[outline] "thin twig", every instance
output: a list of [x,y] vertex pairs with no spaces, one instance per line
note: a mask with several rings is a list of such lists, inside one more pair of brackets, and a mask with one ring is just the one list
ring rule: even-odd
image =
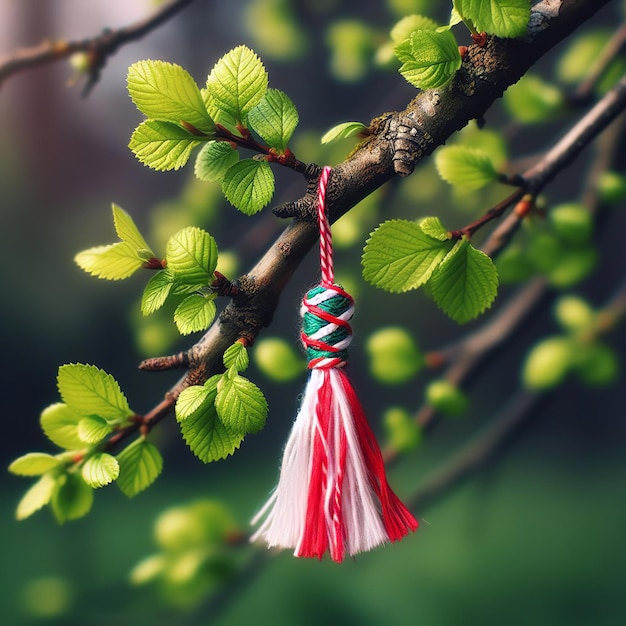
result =
[[97,82],[108,57],[113,55],[122,45],[141,38],[165,22],[195,0],[170,0],[157,9],[153,15],[132,25],[115,30],[105,30],[100,35],[85,39],[72,41],[59,40],[55,41],[45,41],[36,46],[18,50],[10,55],[0,59],[0,87],[7,78],[20,72],[45,65],[68,57],[80,51],[89,54],[89,67],[88,78],[83,90],[83,95],[87,95]]

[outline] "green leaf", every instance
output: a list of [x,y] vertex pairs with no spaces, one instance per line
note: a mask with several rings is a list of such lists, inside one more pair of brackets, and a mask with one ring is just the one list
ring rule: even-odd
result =
[[184,299],[177,307],[174,314],[174,321],[179,331],[182,335],[186,335],[207,329],[215,317],[216,307],[214,300],[216,294],[211,294],[207,296],[198,294],[192,294]]
[[267,402],[261,390],[253,383],[244,377],[237,375],[232,378],[225,377],[219,382],[215,405],[219,417],[226,427],[238,432],[249,433],[256,433],[264,427],[268,410]]
[[142,437],[133,442],[117,455],[117,460],[119,464],[119,476],[116,483],[126,496],[132,497],[144,490],[156,480],[162,470],[163,460],[158,449]]
[[[212,399],[181,422],[181,429],[183,437],[191,450],[200,460],[206,463],[226,458],[234,453],[239,447],[244,438],[245,434],[240,431],[234,431],[228,428],[219,418]],[[214,388],[210,397],[214,400],[216,391]]]
[[146,120],[137,127],[132,135],[128,146],[142,164],[159,171],[177,170],[186,164],[194,148],[202,142],[187,131],[173,123],[155,120]]
[[141,310],[143,315],[147,316],[157,311],[162,307],[170,293],[173,285],[173,278],[170,272],[166,270],[159,270],[149,280],[143,292],[141,302]]
[[28,490],[21,499],[18,505],[16,513],[16,520],[24,520],[49,503],[56,484],[55,477],[50,473],[46,473],[31,487]]
[[275,149],[280,153],[284,153],[296,127],[299,120],[298,113],[295,106],[287,94],[277,89],[269,89],[257,105],[248,112],[248,122],[251,128],[271,147]]
[[430,30],[420,30],[413,33],[410,39],[396,47],[396,54],[403,63],[399,71],[408,82],[418,88],[427,89],[441,87],[447,83],[461,66],[462,61],[454,35],[450,31],[438,32]]
[[275,381],[284,383],[293,380],[297,377],[302,375],[306,370],[306,363],[301,354],[294,349],[292,343],[278,337],[269,337],[255,342],[254,350],[252,354],[256,367],[269,378]]
[[498,281],[497,271],[490,257],[471,246],[467,240],[463,239],[458,241],[440,265],[433,273],[429,283],[430,291],[436,303],[446,314],[459,323],[464,323],[476,317],[486,309],[490,307],[497,293]]
[[229,168],[239,161],[239,152],[227,142],[221,141],[211,141],[204,145],[198,154],[195,163],[194,171],[197,178],[205,182],[220,182]]
[[204,385],[193,385],[184,389],[177,398],[175,410],[177,420],[181,422],[200,409],[206,403],[214,404],[217,383],[222,374],[212,376]]
[[61,524],[67,521],[80,518],[88,513],[93,503],[93,490],[88,486],[80,475],[76,474],[65,474],[57,479],[55,484],[50,503],[56,520]]
[[45,434],[53,443],[62,448],[67,449],[79,449],[84,447],[84,443],[78,435],[78,424],[82,417],[80,413],[76,412],[64,403],[55,403],[45,408],[40,417],[40,422],[42,429]]
[[81,469],[82,477],[89,486],[93,488],[99,488],[108,484],[114,481],[118,478],[120,470],[118,460],[113,456],[106,453],[98,453],[86,460]]
[[234,367],[237,372],[240,372],[246,370],[249,364],[249,359],[248,352],[243,342],[237,341],[227,348],[223,356],[223,361],[224,365],[227,369]]
[[471,20],[478,31],[503,38],[510,38],[521,37],[525,35],[530,17],[530,0],[455,0],[455,7],[462,16]]
[[455,385],[449,381],[444,379],[441,379],[430,382],[425,391],[425,395],[426,401],[429,405],[447,416],[456,417],[463,415],[467,410],[469,402],[467,396]]
[[399,43],[409,38],[412,33],[418,30],[436,30],[439,25],[433,19],[420,15],[414,14],[406,16],[396,23],[390,32],[390,36],[393,42]]
[[379,329],[369,337],[365,345],[369,358],[369,368],[372,375],[377,381],[391,385],[405,383],[415,377],[424,364],[424,358],[410,333],[404,328],[391,326]]
[[207,90],[220,109],[239,120],[243,120],[244,115],[258,104],[267,91],[268,83],[268,76],[263,64],[257,55],[246,46],[238,46],[222,57],[213,68],[207,80]]
[[119,280],[127,278],[141,268],[145,260],[139,256],[136,249],[130,242],[118,242],[113,244],[93,247],[77,254],[74,259],[79,267],[93,276],[109,280]]
[[445,241],[450,240],[451,237],[450,232],[445,229],[438,217],[424,217],[418,224],[423,233],[432,238],[441,241]]
[[78,425],[78,434],[81,440],[82,441],[87,444],[96,444],[100,442],[113,430],[106,420],[96,415],[90,415],[81,419]]
[[43,453],[29,453],[14,460],[9,466],[9,471],[14,474],[25,476],[39,476],[59,466],[60,462],[55,456]]
[[503,97],[503,103],[511,115],[518,121],[524,123],[538,123],[548,121],[564,108],[565,103],[563,91],[534,74],[526,74],[506,91]]
[[373,285],[392,292],[402,292],[419,287],[425,283],[450,249],[451,244],[427,235],[417,223],[404,220],[390,220],[380,225],[371,235],[366,244],[362,260],[364,278]]
[[133,415],[126,398],[121,391],[118,383],[111,375],[92,365],[80,364],[67,364],[59,368],[57,380],[59,390],[63,401],[74,410],[84,415],[97,415],[105,419],[113,419],[120,420]]
[[274,192],[274,176],[267,162],[253,159],[245,159],[230,167],[226,173],[222,183],[222,189],[228,201],[239,210],[248,215],[253,215],[266,206],[270,201]]
[[552,388],[561,383],[572,367],[578,347],[569,337],[553,336],[545,339],[535,345],[528,354],[522,370],[522,380],[525,387],[534,390],[544,390]]
[[135,248],[138,253],[142,252],[148,258],[155,256],[138,229],[130,215],[120,207],[113,203],[112,205],[113,219],[116,232],[118,236],[121,240],[130,244]]
[[341,139],[345,139],[362,133],[367,130],[368,127],[364,124],[360,122],[345,122],[335,126],[326,132],[321,139],[321,143],[324,144],[330,143]]
[[187,227],[178,232],[169,239],[166,248],[166,257],[168,270],[173,274],[176,281],[188,285],[201,287],[208,285],[213,275],[217,262],[218,255],[217,246],[214,238],[205,231],[196,227]]
[[489,155],[481,150],[460,146],[447,146],[435,151],[435,164],[438,172],[442,179],[453,185],[474,190],[482,187],[498,178],[498,173]]
[[129,68],[127,80],[129,94],[137,107],[146,117],[158,120],[177,123],[184,121],[205,133],[213,133],[215,129],[213,122],[207,112],[199,89],[195,82],[186,70],[177,65],[160,61],[145,60],[137,62]]

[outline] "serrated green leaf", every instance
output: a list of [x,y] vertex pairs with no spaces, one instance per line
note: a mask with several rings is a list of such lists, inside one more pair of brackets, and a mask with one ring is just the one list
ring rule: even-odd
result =
[[186,130],[170,122],[154,120],[146,120],[137,127],[132,135],[128,146],[142,164],[159,171],[177,170],[186,164],[194,148],[203,143]]
[[93,503],[93,492],[92,488],[88,486],[80,475],[76,474],[65,474],[56,480],[52,495],[50,502],[53,513],[57,522],[61,524],[67,521],[80,518],[88,513]]
[[490,35],[505,38],[521,37],[525,35],[530,17],[530,0],[455,0],[455,7],[463,18],[470,18],[478,32],[485,32]]
[[451,184],[468,189],[478,189],[497,179],[498,174],[492,161],[488,154],[480,150],[463,146],[444,146],[435,152],[435,164],[440,177]]
[[62,398],[67,405],[83,415],[97,415],[105,419],[113,419],[120,420],[132,415],[126,398],[115,379],[109,374],[93,365],[79,364],[68,364],[60,367],[58,372],[57,383]]
[[330,143],[341,139],[345,139],[357,135],[367,129],[366,125],[360,122],[345,122],[335,126],[326,132],[321,139],[321,143],[324,144]]
[[277,89],[268,89],[263,97],[256,106],[248,112],[248,122],[251,128],[271,147],[280,153],[284,153],[298,123],[299,119],[297,110],[290,98],[283,92]]
[[459,240],[433,273],[429,281],[430,292],[437,305],[450,317],[461,324],[473,319],[485,310],[490,307],[497,294],[498,282],[498,277],[496,269],[491,258],[469,244],[466,239]]
[[217,263],[218,253],[215,239],[205,231],[196,227],[186,227],[168,239],[166,250],[167,269],[172,273],[177,283],[201,287],[209,284]]
[[403,43],[396,47],[396,54],[403,63],[399,71],[404,78],[411,84],[422,89],[438,88],[449,82],[461,65],[462,61],[454,35],[450,31],[439,32],[428,30],[420,30],[413,33],[408,43]]
[[127,80],[128,90],[132,100],[140,111],[149,118],[178,124],[183,120],[203,133],[213,133],[215,129],[214,124],[207,112],[199,89],[195,82],[186,70],[177,65],[161,61],[146,60],[137,62],[129,68]]
[[181,422],[200,409],[204,404],[208,403],[212,404],[215,398],[217,382],[221,377],[219,374],[212,377],[203,385],[193,385],[184,389],[177,398],[175,410],[177,421]]
[[216,312],[216,306],[214,300],[214,293],[208,296],[197,294],[192,294],[184,299],[177,307],[174,314],[174,320],[179,332],[183,335],[187,335],[191,333],[206,330],[213,320]]
[[99,453],[92,456],[86,460],[81,469],[81,473],[83,478],[88,485],[93,488],[100,488],[116,480],[119,475],[119,463],[115,457],[106,453]]
[[445,241],[449,240],[451,236],[449,231],[447,231],[441,222],[438,217],[425,217],[418,223],[420,228],[427,236],[440,241]]
[[143,258],[139,257],[137,250],[130,242],[118,242],[112,244],[93,247],[78,253],[74,259],[79,267],[93,276],[109,280],[119,280],[127,278],[141,268],[144,262]]
[[[435,30],[441,31],[446,30],[450,30],[454,26],[462,22],[463,20],[457,9],[453,6],[450,15],[449,20],[447,25],[439,27]],[[453,4],[454,5],[454,1]]]
[[224,177],[222,184],[222,190],[229,202],[239,210],[248,215],[253,215],[266,206],[270,201],[274,192],[274,176],[267,162],[253,159],[244,159],[229,168]]
[[21,499],[16,510],[16,520],[22,520],[27,518],[50,502],[55,486],[55,478],[51,473],[45,474],[36,482],[30,487]]
[[390,36],[393,42],[399,43],[409,38],[412,33],[418,30],[436,30],[439,25],[433,19],[421,15],[413,14],[404,17],[394,25],[390,32]]
[[159,450],[145,439],[141,438],[134,441],[117,455],[117,459],[119,466],[119,475],[116,483],[124,494],[129,497],[133,497],[151,485],[157,478],[162,470],[163,460]]
[[425,283],[450,249],[452,244],[431,237],[424,233],[417,223],[404,220],[390,220],[380,225],[371,235],[366,244],[362,260],[364,278],[373,285],[395,293],[417,288]]
[[78,424],[82,416],[64,403],[55,403],[45,408],[40,417],[40,422],[42,429],[45,434],[53,443],[62,448],[67,449],[79,449],[84,447],[84,444],[78,435]]
[[78,434],[82,442],[86,444],[96,444],[100,442],[113,430],[106,420],[96,415],[91,415],[82,418],[78,424]]
[[202,461],[206,463],[223,459],[233,454],[245,437],[245,432],[229,430],[219,418],[214,405],[215,388],[211,394],[212,400],[203,404],[201,409],[190,415],[181,422],[181,429],[183,437],[192,452]]
[[207,90],[218,106],[228,114],[239,120],[243,120],[244,115],[258,104],[267,91],[268,83],[268,75],[259,57],[251,50],[245,46],[238,46],[222,57],[213,68],[207,80]]
[[524,123],[536,123],[548,121],[554,117],[564,107],[565,101],[563,91],[534,74],[525,74],[516,84],[511,86],[504,94],[503,103],[511,115],[518,121]]
[[227,142],[221,141],[211,141],[202,147],[196,159],[194,169],[195,174],[198,179],[207,182],[220,182],[229,168],[239,161],[239,152]]
[[29,453],[14,460],[9,466],[9,471],[14,474],[25,476],[39,476],[59,466],[60,462],[55,456],[44,453]]
[[171,291],[173,284],[173,278],[170,272],[166,270],[159,270],[151,277],[143,291],[141,302],[141,311],[144,316],[148,316],[161,308],[167,299]]
[[215,404],[218,416],[227,428],[244,433],[256,433],[264,427],[268,410],[267,402],[261,390],[253,383],[244,377],[237,375],[232,378],[223,377],[219,384]]
[[131,216],[119,206],[113,203],[112,208],[114,225],[117,235],[121,240],[130,244],[135,248],[137,252],[142,251],[146,251],[151,256],[155,256],[138,229]]
[[249,364],[249,359],[248,352],[243,342],[237,341],[227,348],[223,356],[223,361],[224,365],[227,369],[234,367],[237,372],[245,371]]

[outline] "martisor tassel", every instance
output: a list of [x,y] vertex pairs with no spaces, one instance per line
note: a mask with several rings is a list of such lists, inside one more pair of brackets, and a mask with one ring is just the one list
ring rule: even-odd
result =
[[330,168],[324,168],[320,178],[318,198],[322,281],[305,295],[302,307],[303,324],[301,338],[307,352],[310,375],[300,409],[285,448],[278,485],[268,501],[251,523],[264,519],[251,540],[264,540],[269,547],[292,548],[296,556],[322,558],[327,550],[334,561],[341,562],[346,552],[351,555],[369,550],[388,541],[396,541],[418,528],[418,522],[388,485],[381,451],[354,390],[344,370],[351,333],[349,322],[354,312],[353,298],[334,282],[331,235],[325,208],[325,194]]

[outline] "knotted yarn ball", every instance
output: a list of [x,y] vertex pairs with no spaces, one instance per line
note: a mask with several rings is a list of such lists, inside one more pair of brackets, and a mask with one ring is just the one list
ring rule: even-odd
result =
[[325,369],[344,366],[348,356],[348,347],[352,338],[352,331],[349,322],[354,313],[354,299],[338,285],[322,283],[308,291],[304,297],[301,310],[302,318],[302,326],[301,339],[306,350],[309,369]]

